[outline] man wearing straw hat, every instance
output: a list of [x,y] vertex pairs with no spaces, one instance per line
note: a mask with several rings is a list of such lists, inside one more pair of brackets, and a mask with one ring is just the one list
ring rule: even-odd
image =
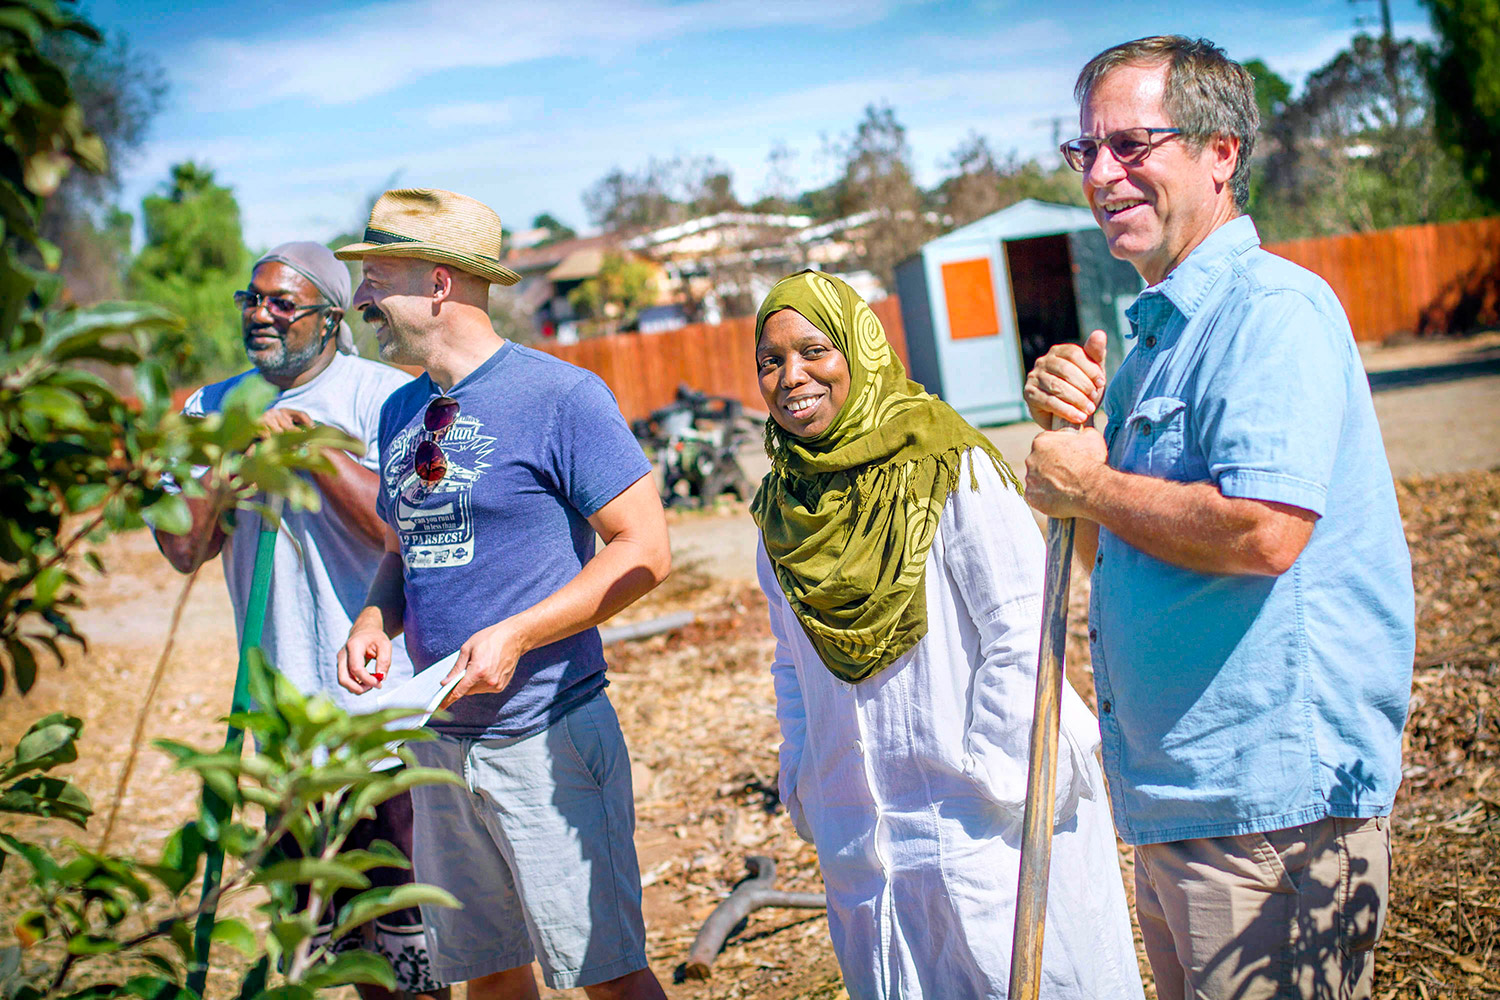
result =
[[466,980],[472,1000],[536,997],[533,958],[552,988],[582,987],[590,997],[663,997],[646,963],[629,762],[618,722],[605,694],[605,666],[597,625],[664,580],[670,565],[665,519],[648,466],[606,385],[593,374],[497,336],[487,316],[489,286],[519,280],[499,262],[501,227],[496,213],[473,199],[439,190],[393,190],[376,201],[363,242],[338,249],[339,258],[363,260],[364,276],[353,303],[375,328],[384,359],[423,367],[425,374],[392,395],[381,416],[379,514],[387,522],[386,555],[338,662],[341,684],[359,693],[377,685],[394,637],[403,633],[418,671],[457,652],[449,717],[432,725],[440,738],[413,746],[420,763],[459,773],[465,786],[426,786],[415,791],[415,876],[455,894],[464,908],[425,912],[434,971],[447,982]]
[[[357,356],[345,316],[352,295],[349,273],[328,248],[313,242],[289,242],[276,247],[254,263],[248,288],[236,293],[246,352],[254,369],[200,389],[187,400],[183,412],[196,417],[219,411],[231,389],[258,373],[281,391],[261,422],[272,432],[316,423],[334,426],[367,443],[362,459],[339,450],[328,453],[335,470],[312,476],[323,502],[319,510],[286,511],[276,542],[262,646],[272,664],[306,694],[324,694],[350,712],[371,711],[373,699],[357,698],[339,686],[332,664],[384,552],[384,527],[373,510],[377,486],[376,437],[381,406],[392,391],[410,381],[400,370]],[[254,570],[260,515],[240,510],[233,536],[222,532],[209,498],[189,499],[193,526],[185,536],[156,532],[157,542],[175,569],[186,574],[220,553],[238,628],[243,633]],[[391,960],[400,989],[409,995],[444,992],[430,974],[419,913],[413,908],[390,914],[340,940],[335,950],[365,947]],[[374,819],[360,823],[350,837],[351,848],[386,839],[410,853],[412,803],[405,793],[381,804]],[[413,672],[403,644],[396,644],[389,667],[393,681],[408,679]],[[380,867],[369,874],[377,885],[411,882],[409,871]],[[387,997],[389,992],[372,984],[358,987],[365,1000]],[[282,848],[295,850],[295,841],[288,837]],[[331,909],[324,930],[331,930]]]

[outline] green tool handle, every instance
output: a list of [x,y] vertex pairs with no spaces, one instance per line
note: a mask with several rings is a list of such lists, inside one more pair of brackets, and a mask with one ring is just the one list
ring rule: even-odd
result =
[[[231,706],[232,715],[248,711],[250,707],[249,678],[249,651],[259,646],[262,638],[274,560],[275,545],[284,499],[276,496],[271,502],[272,517],[269,521],[263,514],[257,538],[253,576],[240,643],[237,671]],[[206,855],[199,915],[194,930],[195,959],[186,985],[201,997],[206,984],[211,937],[216,918],[216,901],[209,905],[221,882],[223,859],[223,849],[214,843]],[[205,784],[202,808],[215,827],[221,827],[230,817],[232,806]],[[243,730],[230,724],[226,734],[225,749],[238,753],[243,745]]]

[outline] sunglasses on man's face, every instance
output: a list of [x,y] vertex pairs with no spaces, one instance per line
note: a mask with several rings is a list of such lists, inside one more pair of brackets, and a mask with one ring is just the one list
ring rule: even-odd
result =
[[1063,143],[1059,148],[1069,166],[1080,172],[1090,169],[1096,161],[1100,146],[1107,146],[1118,163],[1127,166],[1136,165],[1144,161],[1155,146],[1166,140],[1153,141],[1153,137],[1159,135],[1168,137],[1181,134],[1181,130],[1177,128],[1153,127],[1134,127],[1116,131],[1101,138],[1084,136]]
[[444,478],[448,469],[447,458],[439,443],[442,438],[455,424],[460,414],[460,407],[457,401],[447,396],[439,396],[431,400],[424,414],[423,425],[428,436],[419,442],[413,455],[416,480],[408,490],[406,498],[409,502],[416,502],[433,491]]
[[266,310],[275,321],[290,322],[309,312],[325,311],[333,307],[327,303],[302,306],[290,297],[278,295],[265,295],[256,291],[247,289],[234,292],[234,300],[237,307],[243,312],[256,310],[264,303]]

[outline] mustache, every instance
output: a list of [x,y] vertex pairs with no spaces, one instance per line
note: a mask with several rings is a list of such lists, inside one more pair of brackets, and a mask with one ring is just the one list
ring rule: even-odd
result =
[[374,323],[385,318],[383,313],[376,306],[368,306],[361,313],[362,319],[367,323]]
[[276,330],[273,324],[262,324],[260,325],[250,326],[245,328],[243,334],[244,339],[260,336],[273,337],[281,340],[281,336]]

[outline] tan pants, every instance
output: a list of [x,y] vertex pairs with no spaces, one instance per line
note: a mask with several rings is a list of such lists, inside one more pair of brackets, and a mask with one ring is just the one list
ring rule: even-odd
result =
[[1384,926],[1390,867],[1389,817],[1361,820],[1334,818],[1267,833],[1179,841],[1137,847],[1135,868],[1137,913],[1160,1000],[1364,1000],[1372,995],[1374,948]]

